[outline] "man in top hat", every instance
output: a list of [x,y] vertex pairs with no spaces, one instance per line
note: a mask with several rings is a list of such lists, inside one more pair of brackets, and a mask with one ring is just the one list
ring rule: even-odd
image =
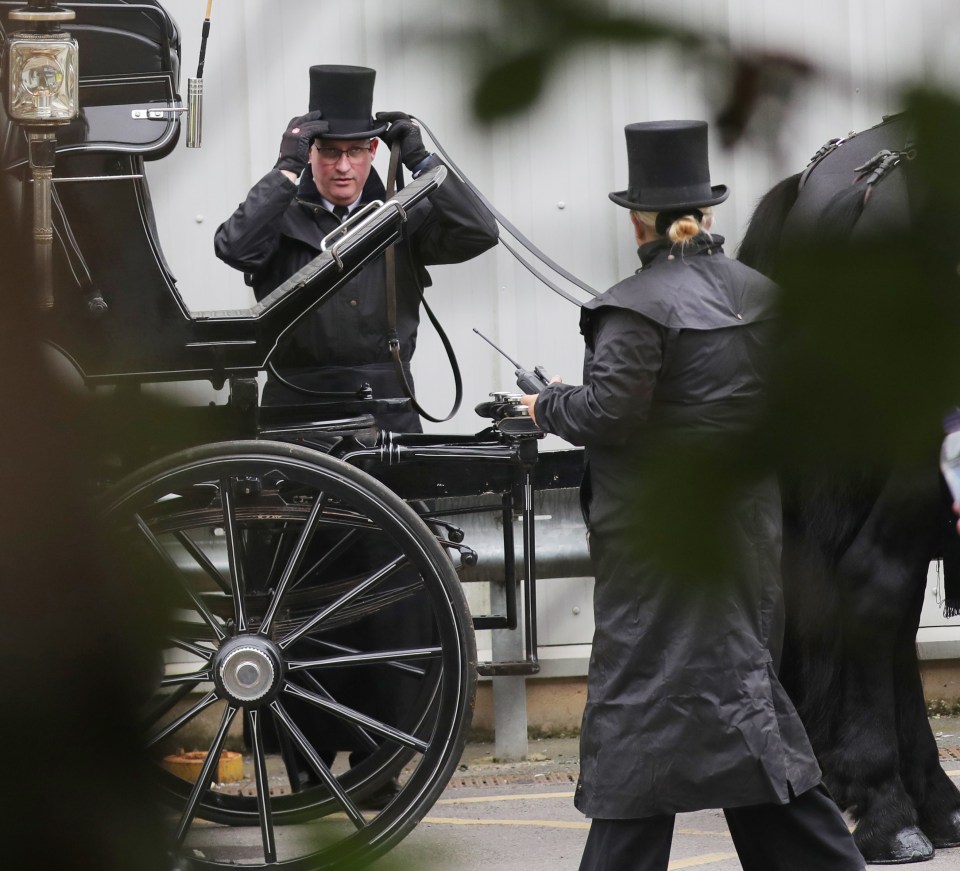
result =
[[[399,144],[401,161],[414,175],[440,162],[425,150],[418,125],[402,112],[372,113],[375,70],[363,67],[340,65],[311,66],[309,113],[293,118],[282,138],[276,166],[257,182],[232,216],[219,227],[214,238],[217,257],[243,272],[259,300],[320,253],[320,242],[356,209],[370,201],[385,198],[385,187],[372,165],[379,141]],[[403,390],[388,350],[385,256],[367,265],[332,298],[309,315],[275,355],[274,364],[283,382],[310,391],[355,393],[368,382],[376,398],[403,397]],[[463,262],[495,246],[499,235],[494,217],[452,172],[434,194],[411,210],[403,239],[396,246],[397,334],[408,383],[413,383],[409,368],[416,341],[422,289],[430,284],[428,265]],[[271,376],[264,389],[263,404],[296,404],[310,401],[309,394],[295,391]],[[418,415],[411,411],[378,415],[379,426],[396,431],[422,431]]]
[[723,237],[711,234],[712,208],[728,197],[724,185],[711,185],[705,121],[666,121],[632,124],[625,127],[630,185],[609,198],[629,211],[642,269],[583,306],[580,325],[586,344],[583,386],[556,383],[523,400],[542,429],[585,447],[588,472],[583,492],[595,577],[595,628],[581,736],[581,777],[575,792],[575,805],[592,820],[580,871],[667,871],[675,813],[722,807],[745,871],[861,871],[865,865],[836,805],[822,786],[820,771],[800,720],[777,677],[783,609],[779,569],[781,508],[775,480],[742,480],[723,521],[731,546],[729,563],[686,572],[653,550],[638,552],[635,506],[644,504],[645,481],[683,446],[692,452],[752,427],[765,386],[764,348],[770,344],[775,288],[764,276],[723,254]]
[[[404,112],[372,113],[375,70],[358,66],[322,65],[310,67],[309,113],[292,119],[282,137],[278,159],[273,169],[255,184],[233,215],[219,227],[214,238],[217,256],[244,273],[259,300],[321,253],[321,241],[356,209],[373,200],[385,200],[385,187],[372,165],[380,139],[389,146],[398,143],[401,161],[415,175],[439,162],[425,150],[418,127]],[[405,395],[388,347],[387,260],[382,256],[366,265],[331,298],[307,316],[277,351],[262,397],[263,404],[295,405],[316,401],[310,392],[356,394],[365,383],[372,387],[374,398],[399,398]],[[452,172],[434,193],[409,210],[404,233],[395,250],[396,329],[407,382],[412,385],[410,362],[415,346],[423,286],[430,284],[428,265],[462,262],[495,246],[499,235],[494,217]],[[431,633],[417,599],[411,596],[388,610],[343,628],[338,642],[373,649],[423,645]],[[370,687],[333,675],[325,678],[325,686],[341,703],[358,707],[390,724],[397,724],[417,690],[398,680]],[[351,750],[350,765],[362,764],[368,752],[343,725],[315,710],[304,710],[299,722],[312,724],[309,736],[328,765],[338,750]],[[410,410],[375,414],[379,427],[396,432],[421,432],[418,413]],[[342,571],[348,564],[359,573],[384,563],[372,544],[363,553],[349,552],[338,559]],[[400,788],[395,778],[364,799],[366,807],[381,807]],[[405,583],[402,570],[379,588]],[[321,548],[327,543],[320,531],[312,543]]]

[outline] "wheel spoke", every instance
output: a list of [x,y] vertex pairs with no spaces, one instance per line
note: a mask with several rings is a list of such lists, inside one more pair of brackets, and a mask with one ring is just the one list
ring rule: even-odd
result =
[[407,556],[400,556],[390,562],[329,605],[286,636],[278,642],[279,647],[284,648],[288,646],[348,604],[392,575],[409,562]]
[[200,682],[208,682],[212,680],[212,676],[210,670],[202,670],[197,672],[169,675],[162,677],[160,683],[161,687],[175,686],[187,683],[196,684]]
[[188,596],[197,612],[210,627],[217,639],[221,641],[227,636],[218,620],[191,588],[183,574],[169,553],[138,513],[134,518],[138,528],[150,545],[152,550],[164,563],[173,574],[183,592]]
[[210,649],[180,638],[171,638],[170,643],[175,646],[200,658],[209,661],[214,655],[215,651]]
[[[351,722],[347,722],[346,725],[370,750],[375,750],[379,747],[379,743],[374,739],[358,724]],[[303,672],[300,677],[306,679],[307,681],[321,697],[331,701],[335,701],[334,697],[325,688],[316,677],[308,672]]]
[[[360,654],[360,650],[339,644],[323,639],[308,637],[305,641],[312,645],[318,646],[350,656]],[[425,673],[424,669],[402,662],[392,660],[383,664],[394,670],[413,675],[421,678]]]
[[154,724],[159,720],[195,688],[196,684],[184,684],[179,686],[173,691],[168,693],[160,694],[156,697],[156,703],[145,713],[143,721],[145,727]]
[[300,576],[292,586],[297,587],[306,579],[312,575],[321,571],[335,559],[347,550],[350,545],[356,541],[360,533],[359,529],[354,528],[347,531],[331,548],[303,573]]
[[298,755],[297,755],[291,739],[287,731],[282,729],[277,729],[277,735],[280,753],[289,784],[292,793],[301,793],[307,786],[302,776],[303,772]]
[[230,594],[229,584],[207,555],[190,537],[184,530],[178,530],[175,534],[176,538],[187,552],[223,592]]
[[[292,670],[305,669],[319,669],[346,666],[356,666],[380,663],[390,664],[402,661],[439,658],[442,653],[442,648],[437,647],[380,651],[374,652],[358,652],[354,654],[331,657],[313,660],[292,660],[288,662],[288,669]],[[417,672],[420,677],[426,674],[424,670],[418,668]]]
[[[333,628],[353,624],[373,615],[383,613],[386,609],[424,591],[422,581],[400,587],[394,586],[361,597],[342,607],[333,615],[324,618],[323,630],[328,631]],[[358,581],[356,577],[349,580],[301,590],[297,593],[290,591],[287,598],[288,616],[283,619],[277,618],[274,622],[275,637],[283,638],[286,632],[299,627],[299,621],[303,619],[306,611],[315,614],[318,608],[326,606],[338,596],[353,589]],[[305,640],[314,641],[308,635]]]
[[327,498],[325,494],[317,493],[312,510],[288,559],[268,609],[259,628],[259,633],[265,636],[269,634],[275,614],[285,596],[288,587],[300,568],[317,525],[317,519],[327,503]]
[[377,530],[379,528],[371,519],[361,512],[345,508],[334,508],[324,514],[324,523],[331,525],[348,527],[358,529],[368,529]]
[[329,768],[322,760],[286,711],[275,699],[270,706],[279,721],[286,729],[317,775],[324,783],[343,808],[349,819],[353,822],[357,829],[363,829],[368,823],[359,809],[332,774]]
[[415,749],[422,753],[426,751],[428,747],[427,743],[382,722],[369,717],[355,710],[310,692],[288,681],[284,685],[283,692],[305,700],[343,720],[357,724],[373,732],[407,747]]
[[270,803],[271,799],[266,764],[266,759],[261,728],[259,711],[252,709],[247,711],[247,719],[250,735],[257,793],[257,807],[265,860],[267,862],[275,862],[277,858],[272,816]]
[[146,742],[147,749],[152,747],[177,730],[196,716],[212,704],[218,700],[216,693],[210,692],[187,711],[156,733],[148,738]]
[[226,541],[234,610],[234,618],[237,631],[245,631],[247,627],[244,598],[244,586],[241,567],[239,559],[239,540],[234,501],[230,478],[226,477],[220,479],[220,489],[224,528]]
[[201,796],[208,786],[212,779],[211,774],[219,760],[228,729],[239,708],[227,705],[224,711],[219,728],[208,751],[204,763],[188,798],[175,833],[175,842],[178,846],[182,844],[195,817]]
[[291,523],[284,523],[280,532],[276,546],[273,550],[269,566],[265,575],[265,580],[262,586],[265,590],[273,587],[273,580],[276,575],[286,543],[291,536]]

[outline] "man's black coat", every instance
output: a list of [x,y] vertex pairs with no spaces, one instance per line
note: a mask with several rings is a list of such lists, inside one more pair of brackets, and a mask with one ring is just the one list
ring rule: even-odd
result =
[[[316,390],[356,390],[364,380],[373,386],[376,398],[403,396],[387,348],[386,259],[381,255],[303,321],[275,357],[274,364],[289,380]],[[272,170],[255,185],[233,215],[219,227],[214,238],[217,256],[233,267],[244,271],[259,300],[319,254],[321,240],[338,226],[338,221],[322,204],[308,167],[297,186],[278,170]],[[494,217],[452,172],[434,193],[410,210],[402,239],[396,246],[397,329],[402,359],[408,367],[416,346],[422,288],[432,284],[426,266],[463,262],[495,246],[499,235]],[[373,170],[361,196],[360,205],[385,196],[384,185]],[[263,401],[302,402],[306,400],[269,383]],[[416,415],[412,413],[390,422],[392,429],[420,429]],[[434,156],[428,167],[440,162]]]

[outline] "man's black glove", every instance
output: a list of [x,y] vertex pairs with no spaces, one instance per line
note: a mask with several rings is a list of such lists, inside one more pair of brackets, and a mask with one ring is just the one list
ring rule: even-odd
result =
[[314,111],[302,116],[291,119],[281,141],[279,157],[274,168],[289,171],[299,175],[308,163],[309,148],[313,140],[319,135],[329,131],[329,123],[323,120],[321,111]]
[[429,155],[423,144],[419,126],[412,120],[408,114],[401,112],[380,112],[376,114],[376,121],[380,123],[389,122],[390,126],[380,137],[388,146],[392,146],[395,142],[399,143],[401,160],[408,169],[412,170]]

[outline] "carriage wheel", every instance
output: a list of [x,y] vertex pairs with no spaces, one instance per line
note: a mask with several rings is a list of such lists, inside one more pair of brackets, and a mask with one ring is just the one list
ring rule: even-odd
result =
[[[107,502],[108,527],[116,539],[116,552],[134,565],[149,561],[171,612],[162,675],[146,712],[148,748],[157,758],[162,795],[172,809],[171,832],[183,868],[237,866],[312,869],[347,867],[381,854],[405,836],[434,803],[459,760],[473,709],[476,658],[471,618],[451,562],[421,519],[396,495],[374,479],[340,461],[301,447],[269,442],[233,442],[187,450],[149,466],[119,484]],[[244,754],[244,779],[238,784],[217,782],[231,746]],[[366,798],[399,771],[400,789],[382,809],[370,809]],[[164,757],[194,750],[199,775],[172,774]],[[209,822],[251,828],[226,830]]]

